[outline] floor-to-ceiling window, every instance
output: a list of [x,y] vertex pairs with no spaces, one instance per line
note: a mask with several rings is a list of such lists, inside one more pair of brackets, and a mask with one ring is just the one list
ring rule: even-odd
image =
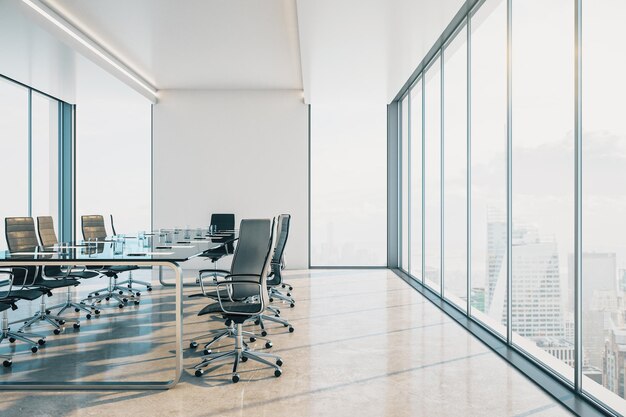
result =
[[447,30],[444,45],[423,60],[411,86],[399,92],[399,97],[410,96],[409,156],[400,155],[410,178],[409,219],[409,274],[438,294],[440,288],[446,300],[512,347],[539,364],[584,397],[590,397],[617,414],[626,415],[626,220],[626,194],[620,185],[626,174],[626,126],[624,110],[626,56],[619,52],[622,40],[617,29],[626,19],[626,4],[616,0],[557,0],[549,2],[534,0],[485,0]]
[[471,297],[472,315],[500,333],[505,334],[507,322],[506,316],[507,296],[507,222],[507,69],[506,53],[507,49],[507,9],[505,0],[492,0],[485,3],[471,17],[471,143],[471,272],[472,293]]
[[425,86],[424,93],[425,97],[424,114],[424,170],[425,174],[424,183],[424,232],[425,236],[424,257],[425,262],[424,275],[424,282],[434,290],[440,293],[441,267],[441,126],[441,64],[440,57],[437,57],[425,72],[424,79]]
[[408,95],[402,100],[401,107],[401,172],[402,172],[400,181],[401,183],[401,217],[402,225],[401,234],[402,238],[401,243],[401,266],[403,270],[409,271],[409,228],[410,224],[409,217],[409,157],[410,153],[409,140],[409,97]]
[[410,90],[410,141],[410,163],[411,167],[410,174],[410,225],[409,235],[410,243],[410,257],[409,273],[421,280],[422,276],[423,253],[422,250],[422,218],[423,196],[422,176],[423,163],[422,154],[423,146],[422,135],[423,129],[422,118],[423,114],[422,109],[423,94],[422,89],[422,81],[420,78]]
[[28,138],[29,128],[29,93],[28,89],[6,80],[0,78],[0,175],[4,179],[3,200],[0,212],[0,248],[6,249],[4,226],[4,218],[11,216],[21,216],[28,215],[29,203],[29,142]]
[[4,218],[19,216],[52,216],[58,231],[59,223],[59,165],[58,150],[61,143],[61,131],[59,124],[60,101],[5,78],[0,78],[0,174],[4,180],[3,198],[0,210],[0,249],[7,249],[4,230]]
[[466,26],[462,26],[457,33],[444,49],[444,93],[443,97],[444,107],[443,153],[444,215],[444,241],[443,268],[445,280],[444,295],[451,301],[464,310],[467,306],[467,251],[468,245],[467,236],[467,81],[467,33]]
[[626,297],[626,190],[623,185],[626,174],[626,124],[624,98],[626,94],[626,56],[622,53],[624,33],[619,29],[626,19],[626,3],[619,0],[584,0],[582,11],[582,172],[582,305],[583,389],[601,401],[626,414],[625,398],[626,394]]

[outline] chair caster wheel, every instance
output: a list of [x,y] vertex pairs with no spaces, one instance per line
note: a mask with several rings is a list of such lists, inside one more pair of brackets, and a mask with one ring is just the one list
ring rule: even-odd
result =
[[269,349],[270,348],[273,346],[271,342],[270,343],[269,341],[265,343],[265,347]]
[[232,377],[232,382],[235,383],[239,382],[240,378],[241,377],[237,374],[234,374]]
[[101,314],[100,313],[100,310],[97,309],[93,312],[97,315]]
[[201,377],[203,375],[204,371],[203,371],[199,369],[200,370],[196,370],[195,372],[195,376],[197,377]]
[[79,308],[75,308],[74,311],[78,313],[79,311],[80,313],[80,309]]
[[273,302],[275,300],[273,298],[269,298],[269,302]]
[[274,317],[280,317],[280,315],[279,314],[275,314]]
[[194,349],[198,347],[198,343],[194,341],[190,342],[190,345],[189,345],[191,349]]
[[130,284],[129,284],[127,284],[127,288],[129,288],[130,290],[131,286]]
[[92,318],[92,315],[88,313],[86,316],[86,317],[88,320]]
[[274,373],[275,377],[280,377],[282,375],[282,371],[278,369],[274,371]]
[[38,350],[39,349],[35,346],[34,345],[31,349],[31,350],[32,353],[36,353]]
[[58,320],[58,323],[62,325],[66,323],[66,321],[64,320]]
[[46,342],[44,339],[39,339],[37,342],[39,346],[44,346]]
[[282,288],[286,288],[286,285],[284,284],[281,285]]
[[276,365],[281,366],[283,365],[283,361],[281,359],[277,359],[276,361]]
[[289,286],[289,290],[292,291],[293,289],[293,287],[291,286]]
[[257,339],[254,337],[250,337],[250,341],[251,343],[256,341]]
[[295,329],[293,326],[289,326],[289,332],[292,333],[296,330]]
[[9,342],[12,343],[13,343],[17,340],[16,339],[11,337],[10,339],[9,337]]
[[262,330],[261,334],[263,337],[267,336],[268,333],[266,332],[268,331]]
[[120,295],[123,295],[124,293],[124,292],[120,290],[119,292],[118,290],[118,294]]
[[139,305],[141,303],[137,300],[135,300],[134,303],[135,305]]
[[105,297],[105,300],[108,301],[110,300],[110,297]]
[[127,304],[128,300],[127,298],[123,298],[122,300],[125,304],[126,302]]
[[46,309],[45,312],[47,314],[51,314],[51,310]]
[[260,321],[259,320],[255,320],[254,323],[255,325],[259,325],[260,323]]
[[232,322],[232,320],[231,319],[227,319],[225,322],[226,327],[227,326],[231,326]]
[[80,323],[74,323],[73,325],[74,329],[79,329],[80,327]]
[[56,335],[59,335],[61,332],[61,330],[59,329],[54,329],[53,333]]
[[[92,298],[92,295],[91,294],[87,296],[88,299]],[[82,303],[82,302],[81,301],[81,303]]]
[[121,309],[125,306],[123,305],[125,304],[121,303],[117,305],[119,306],[118,307]]
[[291,293],[288,292],[286,295],[289,297],[291,297]]
[[294,302],[293,304],[292,302],[290,305],[291,308],[294,308],[295,306]]
[[209,349],[205,349],[203,352],[204,355],[209,355],[212,351]]
[[147,291],[150,291],[148,292],[152,291],[152,287],[147,287]]
[[278,308],[276,311],[277,316],[278,315],[282,314],[281,313],[281,312]]
[[243,356],[242,358],[241,356],[241,362],[247,362],[248,358],[248,357]]
[[10,360],[4,360],[3,362],[3,366],[9,368],[7,367],[11,367],[12,363],[12,361]]
[[99,296],[99,293],[97,292],[93,294],[96,296]]
[[135,294],[137,297],[141,296],[141,293],[140,292],[136,292]]

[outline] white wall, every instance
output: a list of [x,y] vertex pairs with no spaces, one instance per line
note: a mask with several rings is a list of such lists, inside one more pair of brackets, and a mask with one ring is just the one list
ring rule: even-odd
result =
[[[153,133],[153,219],[155,228],[179,226],[204,226],[209,224],[210,214],[214,212],[234,212],[238,223],[241,218],[267,218],[283,213],[292,214],[290,235],[285,257],[289,269],[308,268],[308,112],[300,90],[252,90],[212,91],[161,90],[158,104],[154,106]],[[209,267],[207,263],[196,263],[187,267]]]

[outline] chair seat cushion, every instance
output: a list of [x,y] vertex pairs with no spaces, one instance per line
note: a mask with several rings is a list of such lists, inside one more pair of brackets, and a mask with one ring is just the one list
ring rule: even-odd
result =
[[79,284],[78,280],[69,278],[70,279],[46,280],[39,280],[35,282],[35,285],[50,289],[64,288],[65,287],[78,285]]
[[98,272],[92,271],[71,271],[68,276],[73,278],[82,279],[87,279],[96,277],[100,275]]
[[29,301],[35,300],[43,295],[42,291],[34,289],[30,290],[12,290],[9,295],[7,291],[0,291],[0,299],[7,299],[7,297],[10,299],[21,299]]
[[11,307],[10,304],[0,303],[0,312],[4,311],[10,308]]
[[[259,303],[253,303],[233,302],[227,301],[229,302],[222,302],[223,307],[228,311],[251,315],[259,314],[258,313],[261,307]],[[223,313],[222,309],[219,303],[214,303],[206,306],[197,314],[200,316],[208,314]],[[233,318],[239,315],[231,315],[224,313],[226,315]]]

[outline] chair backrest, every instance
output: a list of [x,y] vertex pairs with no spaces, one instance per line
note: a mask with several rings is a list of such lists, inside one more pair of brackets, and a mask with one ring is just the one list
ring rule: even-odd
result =
[[[234,230],[235,226],[235,215],[231,213],[213,213],[211,216],[211,220],[210,224],[216,226],[216,231]],[[232,254],[234,251],[234,242],[230,242],[225,245],[227,255],[228,254]],[[230,239],[234,236],[225,236],[224,240]]]
[[[33,217],[9,217],[5,219],[5,234],[8,248],[10,252],[33,251],[39,246],[35,229]],[[35,284],[40,277],[41,268],[30,266],[11,268],[14,275],[13,285]]]
[[7,217],[5,220],[5,234],[8,247],[11,252],[28,251],[32,251],[39,246],[35,229],[33,217]]
[[102,215],[82,215],[81,218],[82,231],[84,240],[95,239],[102,240],[106,239],[107,235],[106,228],[105,229],[104,219]]
[[211,216],[210,226],[216,226],[217,231],[229,230],[233,230],[235,227],[235,215],[231,213],[213,213]]
[[112,233],[114,236],[117,235],[114,225],[114,222],[112,214],[110,216],[110,221]]
[[53,217],[49,216],[37,216],[37,228],[40,242],[42,246],[46,247],[53,246],[58,243],[58,241],[54,227]]
[[257,276],[251,276],[233,277],[233,281],[249,280],[253,280],[262,284],[262,291],[259,295],[259,285],[233,285],[233,299],[241,299],[257,295],[265,298],[267,294],[265,283],[273,240],[273,234],[274,224],[268,219],[245,219],[240,222],[239,241],[233,259],[231,269],[231,274],[252,274]]
[[280,272],[282,268],[284,253],[289,233],[291,215],[287,214],[282,214],[278,216],[277,229],[277,233],[276,242],[271,262],[272,273],[281,279]]

